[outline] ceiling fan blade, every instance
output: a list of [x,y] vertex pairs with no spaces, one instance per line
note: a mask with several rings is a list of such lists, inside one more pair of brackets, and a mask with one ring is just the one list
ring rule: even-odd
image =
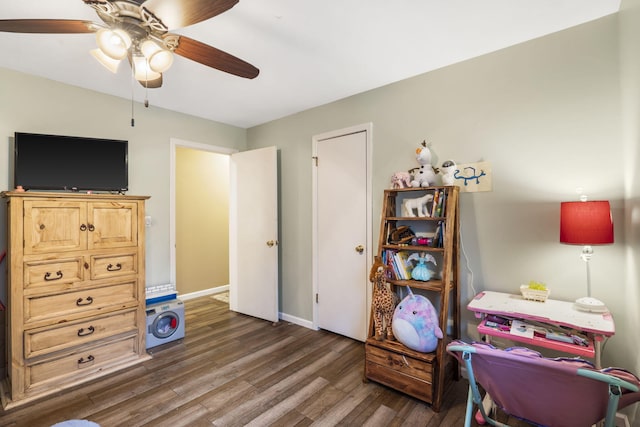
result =
[[94,33],[100,26],[94,22],[81,20],[47,19],[9,19],[7,20],[0,20],[0,31],[5,32],[28,33],[56,33],[60,34],[81,33]]
[[[185,36],[178,36],[178,46],[175,48],[174,53],[202,64],[231,74],[250,79],[255,78],[259,73],[259,69],[248,63],[228,53]],[[169,36],[176,37],[176,35],[167,35]]]
[[152,14],[169,30],[184,27],[209,19],[222,13],[233,7],[240,0],[147,0],[140,7]]

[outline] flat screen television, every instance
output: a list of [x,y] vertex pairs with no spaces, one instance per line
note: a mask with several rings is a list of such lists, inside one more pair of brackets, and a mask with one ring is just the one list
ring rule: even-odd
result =
[[97,191],[122,193],[128,190],[128,141],[107,139],[38,134],[16,132],[14,136],[14,185],[29,190]]

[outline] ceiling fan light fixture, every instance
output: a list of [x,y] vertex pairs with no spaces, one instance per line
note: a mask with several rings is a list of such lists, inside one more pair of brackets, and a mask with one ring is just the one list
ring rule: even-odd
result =
[[124,30],[118,29],[113,30],[109,29],[100,29],[96,34],[96,40],[99,48],[106,55],[116,60],[120,60],[126,57],[128,50],[131,45],[131,38]]
[[156,72],[161,73],[166,71],[171,67],[173,60],[173,55],[171,51],[160,46],[157,43],[150,39],[146,39],[141,43],[140,48],[141,51],[146,58],[148,62],[150,69]]
[[121,61],[121,60],[114,59],[108,56],[100,49],[97,48],[90,51],[90,54],[102,65],[110,71],[115,74]]
[[150,68],[147,59],[143,56],[136,56],[138,55],[132,57],[133,62],[134,76],[135,79],[140,82],[151,81],[161,78],[161,73],[155,71]]

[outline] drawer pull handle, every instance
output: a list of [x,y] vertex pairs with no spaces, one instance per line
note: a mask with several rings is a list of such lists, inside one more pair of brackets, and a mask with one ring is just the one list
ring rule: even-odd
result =
[[56,276],[52,277],[52,273],[49,272],[45,273],[44,278],[45,281],[52,281],[61,279],[63,276],[62,270],[61,272],[60,270],[56,272]]
[[78,365],[81,365],[93,362],[95,360],[94,356],[90,355],[86,358],[88,359],[81,358],[77,361]]
[[402,360],[403,358],[404,363],[407,367],[411,367],[404,355],[402,355]]
[[93,303],[93,298],[89,296],[90,297],[86,297],[86,302],[83,302],[83,298],[78,298],[76,302],[76,305],[79,306],[84,306],[89,305]]
[[85,224],[81,224],[80,229],[81,231],[85,231],[87,230],[87,226]]
[[95,328],[93,326],[89,326],[86,331],[84,328],[80,328],[77,333],[77,336],[80,337],[87,336],[92,334],[95,332]]
[[40,230],[44,230],[45,229],[45,225],[44,224],[40,224],[39,227]]
[[122,269],[122,265],[119,263],[117,263],[114,267],[112,264],[108,264],[107,267],[107,271],[118,271]]
[[89,224],[88,226],[88,230],[91,232],[93,232],[95,230],[95,226],[93,224]]

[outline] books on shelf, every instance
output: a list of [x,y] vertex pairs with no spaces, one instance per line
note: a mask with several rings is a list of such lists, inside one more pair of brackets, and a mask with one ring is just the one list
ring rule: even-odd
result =
[[408,259],[408,254],[402,251],[386,250],[383,253],[383,262],[388,266],[388,278],[394,280],[410,280],[411,278],[412,263]]
[[445,227],[445,222],[443,221],[438,221],[438,226],[437,224],[435,235],[434,235],[432,247],[442,248],[444,247]]

